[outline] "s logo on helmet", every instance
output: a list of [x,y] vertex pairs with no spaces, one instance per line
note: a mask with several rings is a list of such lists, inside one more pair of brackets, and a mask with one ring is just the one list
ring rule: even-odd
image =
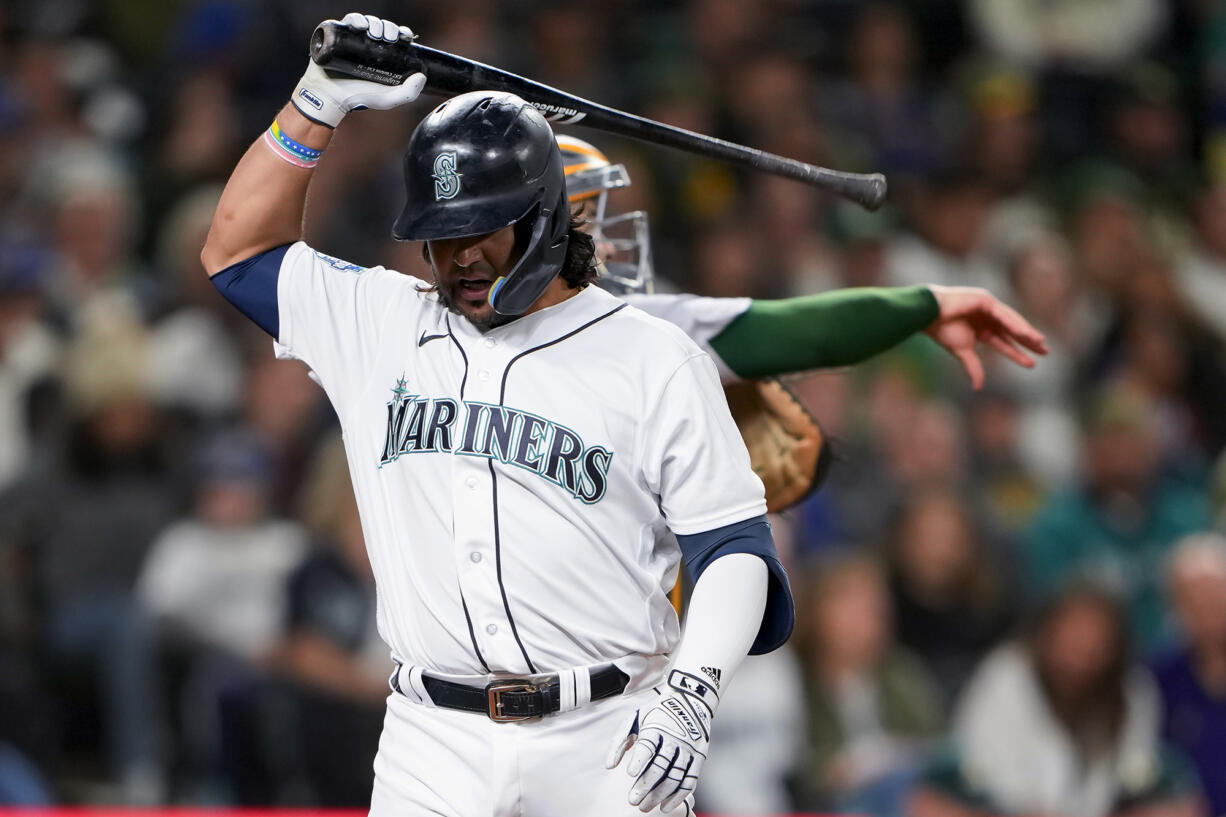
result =
[[433,177],[435,181],[435,201],[452,199],[460,192],[460,178],[461,174],[456,171],[457,161],[455,152],[443,152],[438,155],[433,164]]

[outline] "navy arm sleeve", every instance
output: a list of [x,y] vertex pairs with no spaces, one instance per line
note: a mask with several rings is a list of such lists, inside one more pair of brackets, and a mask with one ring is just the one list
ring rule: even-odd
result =
[[279,336],[280,327],[277,286],[282,262],[291,245],[287,244],[269,250],[230,266],[213,275],[211,280],[222,296],[276,340]]
[[735,553],[747,553],[757,555],[766,562],[769,573],[769,584],[767,601],[762,623],[749,654],[756,655],[770,652],[782,645],[791,634],[795,621],[794,603],[787,575],[777,555],[769,523],[764,515],[701,533],[677,536],[686,568],[695,582],[706,568],[719,557]]

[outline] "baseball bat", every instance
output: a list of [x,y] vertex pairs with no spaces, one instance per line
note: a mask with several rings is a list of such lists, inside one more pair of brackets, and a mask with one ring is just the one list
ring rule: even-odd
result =
[[414,73],[426,74],[425,92],[451,96],[474,90],[492,90],[514,93],[533,105],[549,120],[563,124],[577,124],[726,161],[732,164],[785,177],[833,192],[875,212],[885,200],[888,185],[882,173],[860,174],[838,171],[801,162],[616,110],[506,71],[404,39],[394,42],[372,39],[362,32],[329,20],[316,28],[310,39],[310,58],[329,72],[395,86]]

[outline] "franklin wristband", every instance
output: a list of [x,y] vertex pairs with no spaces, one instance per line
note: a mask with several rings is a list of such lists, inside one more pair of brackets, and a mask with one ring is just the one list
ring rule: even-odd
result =
[[278,123],[276,119],[262,137],[273,152],[285,161],[298,167],[310,169],[317,165],[322,155],[322,150],[312,148],[295,141],[283,132]]

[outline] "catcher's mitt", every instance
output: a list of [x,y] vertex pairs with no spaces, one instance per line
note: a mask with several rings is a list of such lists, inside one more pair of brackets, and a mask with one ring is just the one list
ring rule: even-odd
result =
[[768,511],[774,513],[786,509],[807,496],[819,486],[827,470],[829,455],[825,438],[817,422],[800,401],[786,386],[776,379],[762,379],[729,384],[725,386],[726,399],[749,452],[753,469],[764,484]]

